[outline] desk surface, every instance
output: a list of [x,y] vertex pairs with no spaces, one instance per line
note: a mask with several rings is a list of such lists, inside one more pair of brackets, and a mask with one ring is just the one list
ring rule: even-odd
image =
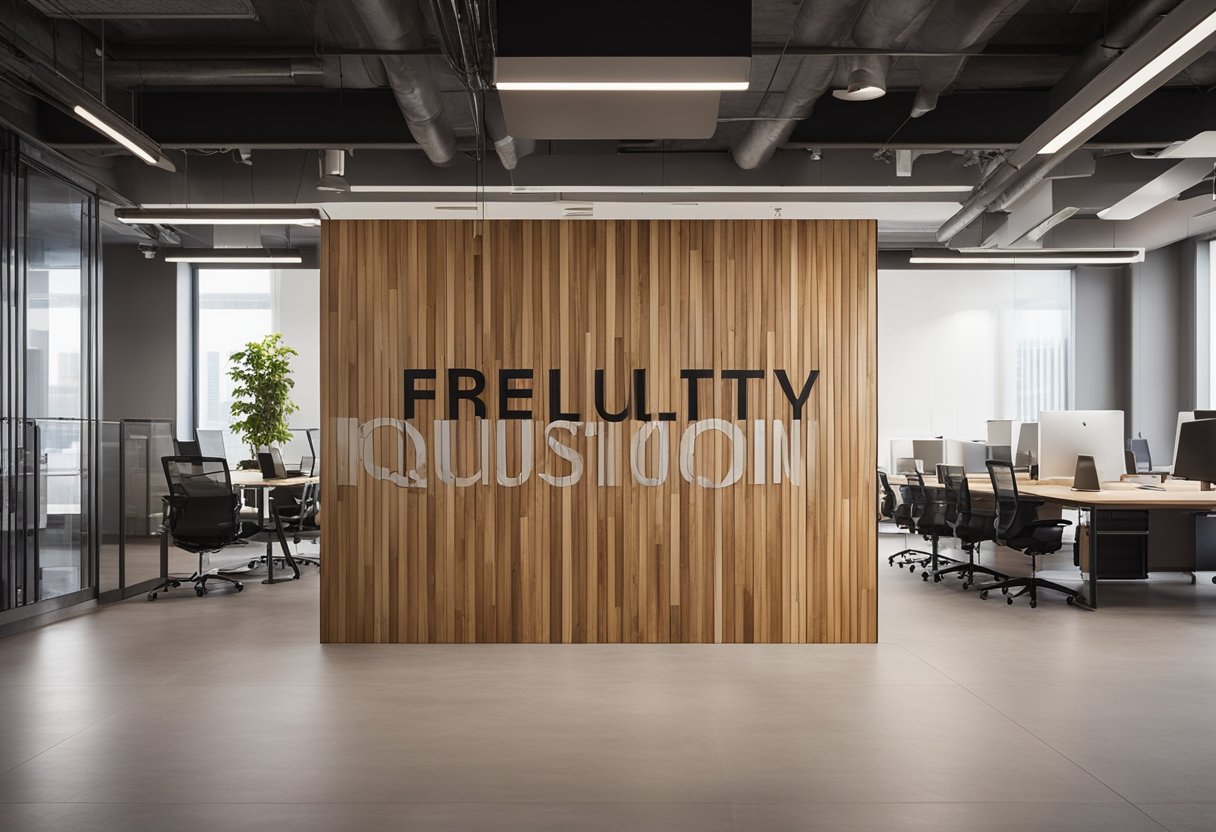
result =
[[[1073,507],[1138,508],[1179,508],[1197,510],[1216,510],[1216,491],[1201,491],[1199,482],[1172,480],[1162,484],[1165,490],[1143,489],[1133,482],[1108,482],[1101,485],[1102,490],[1097,492],[1074,491],[1067,480],[1036,481],[1019,476],[1017,485],[1021,495]],[[986,476],[974,475],[968,477],[970,490],[974,493],[992,494],[991,484]],[[926,485],[937,485],[936,477],[925,476]],[[890,479],[894,485],[896,477]]]
[[231,480],[234,486],[245,488],[271,488],[283,486],[296,486],[319,482],[319,477],[301,476],[267,480],[262,477],[260,471],[248,470],[231,471]]

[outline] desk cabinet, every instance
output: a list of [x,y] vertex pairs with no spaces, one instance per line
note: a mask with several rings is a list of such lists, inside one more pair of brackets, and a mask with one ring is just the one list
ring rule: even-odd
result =
[[1099,510],[1091,511],[1091,524],[1082,529],[1077,539],[1077,552],[1075,561],[1083,573],[1089,574],[1089,550],[1091,546],[1097,546],[1098,580],[1147,579],[1147,559],[1149,535],[1149,512],[1142,510]]

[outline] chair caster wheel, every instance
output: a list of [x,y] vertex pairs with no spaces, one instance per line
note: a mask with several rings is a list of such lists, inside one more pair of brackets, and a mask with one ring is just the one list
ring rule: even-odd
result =
[[985,600],[987,599],[989,594],[987,590],[984,590],[979,593],[979,596],[981,600]]
[[971,583],[969,582],[965,582],[961,585],[963,590],[967,590],[971,587]]
[[1014,601],[1015,600],[1011,597],[1006,597],[1006,601],[1007,605],[1013,605]]
[[235,584],[235,589],[238,593],[242,591],[244,587],[242,583],[239,582]]
[[252,569],[256,568],[257,564],[257,560],[252,560],[247,563],[247,568],[252,570]]
[[1037,608],[1037,601],[1032,599],[1029,603],[1030,608]]
[[[912,574],[913,573],[917,570],[915,564],[913,564],[909,566],[909,570]],[[1216,578],[1214,578],[1212,582],[1216,583]]]
[[1003,587],[1002,590],[1002,594],[1007,595],[1009,594],[1009,588],[1007,587]]
[[921,577],[922,577],[922,581],[927,582],[928,580],[928,573],[923,573]]
[[934,583],[940,583],[942,579],[943,578],[939,575],[935,575],[933,581],[934,579]]
[[1066,596],[1066,604],[1070,606],[1075,605],[1075,597],[1071,596]]
[[204,596],[207,592],[206,588],[202,586],[195,587],[195,592],[198,597]]
[[156,600],[158,596],[158,592],[149,592],[146,599],[150,602]]

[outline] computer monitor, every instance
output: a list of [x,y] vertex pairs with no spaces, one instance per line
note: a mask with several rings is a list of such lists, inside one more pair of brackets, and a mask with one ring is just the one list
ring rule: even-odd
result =
[[1007,444],[991,444],[986,446],[986,455],[988,460],[1013,463],[1012,452],[1012,447]]
[[986,424],[986,440],[988,445],[1013,445],[1016,432],[1016,420],[1001,419],[1003,420],[988,420]]
[[1216,482],[1216,418],[1210,419],[1197,419],[1181,425],[1179,445],[1173,476],[1182,478],[1199,481],[1203,490],[1211,490],[1212,483]]
[[1216,410],[1197,410],[1193,411],[1195,420],[1211,419],[1216,418]]
[[1118,481],[1124,469],[1124,415],[1122,411],[1079,410],[1075,411],[1042,411],[1039,422],[1039,479],[1059,478],[1072,479],[1076,470],[1078,455],[1093,456],[1099,477],[1102,482]]
[[1038,458],[1039,426],[1037,422],[1025,422],[1020,425],[1014,463],[1020,467],[1029,467],[1036,464]]
[[937,465],[947,461],[945,457],[944,439],[914,439],[913,444],[913,457],[922,461],[922,470],[929,471],[936,470]]
[[987,453],[987,445],[979,442],[968,442],[963,444],[963,468],[966,473],[987,474],[986,462],[988,458]]
[[[1181,411],[1178,415],[1175,434],[1174,453],[1172,459],[1173,464],[1177,464],[1177,452],[1179,447],[1181,436],[1181,429],[1182,425],[1195,419],[1195,411]],[[1170,470],[1172,471],[1172,465]]]
[[1150,473],[1152,469],[1151,456],[1147,439],[1137,437],[1128,440],[1128,452],[1133,454],[1135,462],[1135,469],[1128,473]]

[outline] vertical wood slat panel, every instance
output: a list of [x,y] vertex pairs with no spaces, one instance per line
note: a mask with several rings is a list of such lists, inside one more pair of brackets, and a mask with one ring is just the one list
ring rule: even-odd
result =
[[[325,568],[322,572],[321,640],[332,642],[873,642],[877,634],[876,539],[873,518],[876,411],[876,290],[874,222],[852,221],[334,221],[323,227],[321,307]],[[488,455],[468,401],[451,430],[455,476],[475,474],[488,456],[487,483],[462,487],[440,482],[434,420],[446,418],[446,370],[460,366],[485,372],[488,416],[497,419],[499,368],[533,369],[532,474],[517,488],[497,484],[497,431],[491,421]],[[597,423],[598,437],[558,435],[583,456],[583,479],[570,488],[555,488],[538,477],[571,470],[546,447],[549,368],[562,370],[562,407],[595,421],[592,393],[595,369],[605,369],[607,407],[619,408],[632,398],[632,369],[645,369],[648,410],[671,410],[667,480],[654,488],[634,482],[629,443],[642,422]],[[402,417],[402,370],[436,369],[436,400],[420,402],[414,424],[427,442],[426,488],[404,488],[370,476],[355,453],[354,484],[340,483],[338,421]],[[702,488],[681,478],[678,446],[688,421],[683,368],[766,370],[764,382],[747,382],[748,419],[735,418],[735,382],[717,378],[700,386],[700,416],[737,424],[746,437],[745,477],[727,489]],[[803,483],[773,483],[772,419],[789,422],[789,406],[774,373],[786,368],[795,385],[813,368],[821,374],[803,413]],[[697,472],[716,479],[729,467],[729,443],[711,431],[698,438]],[[524,422],[505,423],[507,475],[521,471]],[[393,430],[379,430],[369,442],[378,463],[395,469],[399,443]],[[753,484],[754,420],[766,421],[765,484]],[[638,463],[647,474],[659,470],[658,441],[652,437]],[[599,486],[600,464],[601,457],[615,462],[615,484]]]

